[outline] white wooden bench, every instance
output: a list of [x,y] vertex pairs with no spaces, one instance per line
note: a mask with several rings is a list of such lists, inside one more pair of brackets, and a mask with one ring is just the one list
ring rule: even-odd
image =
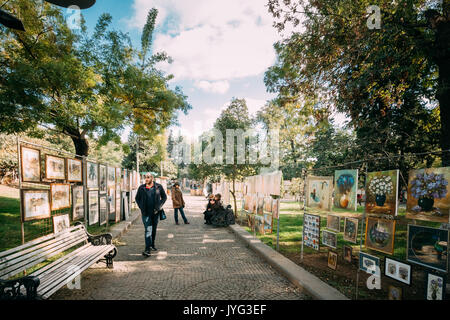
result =
[[[61,232],[48,235],[34,240],[12,249],[0,253],[0,300],[19,299],[46,299],[78,276],[85,270],[97,262],[104,261],[108,268],[113,268],[113,259],[117,253],[117,249],[112,243],[112,234],[90,235],[82,224],[78,224]],[[14,278],[24,271],[46,261],[50,258],[62,253],[70,249],[74,249],[60,258],[46,265],[27,276],[19,278]]]

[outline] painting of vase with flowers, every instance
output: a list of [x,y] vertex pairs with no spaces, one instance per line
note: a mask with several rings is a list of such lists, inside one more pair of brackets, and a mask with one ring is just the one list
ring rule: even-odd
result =
[[397,216],[397,207],[399,170],[391,170],[389,171],[372,172],[367,174],[366,191],[366,212],[370,214],[375,214],[379,215],[384,214],[386,215]]
[[335,170],[335,190],[334,203],[335,207],[344,209],[353,210],[357,211],[357,197],[358,175],[358,170]]
[[407,218],[445,223],[449,223],[450,203],[450,188],[449,184],[450,178],[450,167],[444,167],[440,168],[431,168],[415,170],[410,171],[409,176],[407,199]]

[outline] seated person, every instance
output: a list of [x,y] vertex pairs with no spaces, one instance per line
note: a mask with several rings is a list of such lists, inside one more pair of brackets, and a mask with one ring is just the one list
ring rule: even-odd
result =
[[204,213],[205,224],[211,224],[211,220],[210,222],[213,212],[213,207],[215,203],[215,200],[213,195],[210,195],[209,198],[208,203],[206,209],[206,210]]

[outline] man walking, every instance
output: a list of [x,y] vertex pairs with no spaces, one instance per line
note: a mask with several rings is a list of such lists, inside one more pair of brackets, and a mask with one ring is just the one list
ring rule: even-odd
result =
[[142,254],[148,258],[151,254],[151,250],[157,251],[155,245],[156,231],[159,217],[159,213],[167,198],[164,188],[159,184],[155,182],[152,174],[148,173],[145,176],[145,184],[141,185],[138,189],[135,200],[141,211],[145,232],[145,250]]
[[183,208],[185,207],[185,204],[182,193],[179,187],[179,183],[177,182],[176,181],[172,189],[172,199],[174,211],[174,214],[175,222],[178,226],[178,211],[180,211],[181,215],[182,218],[185,224],[189,224],[188,220],[186,219]]

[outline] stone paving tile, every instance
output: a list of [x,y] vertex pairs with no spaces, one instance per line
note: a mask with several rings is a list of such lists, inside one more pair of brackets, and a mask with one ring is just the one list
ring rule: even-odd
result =
[[230,300],[279,299],[288,300],[311,299],[303,293],[236,238],[232,231],[226,228],[215,228],[204,224],[202,211],[207,201],[202,197],[185,196],[187,217],[191,225],[174,225],[173,209],[165,208],[168,219],[159,223],[156,244],[159,252],[146,259],[141,254],[144,245],[143,226],[140,218],[119,241],[124,245],[118,246],[118,254],[114,261],[114,270],[105,269],[103,262],[93,266],[82,274],[80,290],[61,289],[50,298],[55,300],[66,299],[92,299],[103,300],[107,299],[124,300],[132,299],[145,300],[173,299],[214,300]]

